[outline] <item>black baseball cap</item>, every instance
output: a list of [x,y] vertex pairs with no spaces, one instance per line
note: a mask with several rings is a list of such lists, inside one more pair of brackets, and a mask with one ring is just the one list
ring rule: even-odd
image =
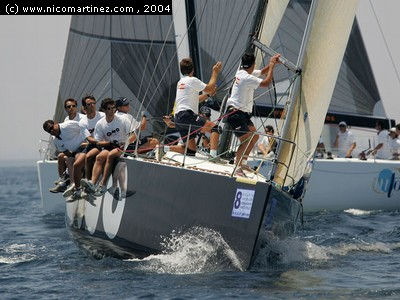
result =
[[122,98],[118,98],[115,103],[116,107],[125,106],[130,104],[130,101],[125,97],[120,97]]

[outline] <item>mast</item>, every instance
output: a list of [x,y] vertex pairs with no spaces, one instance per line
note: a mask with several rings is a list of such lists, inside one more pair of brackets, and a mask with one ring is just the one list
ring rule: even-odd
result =
[[[252,28],[250,32],[248,37],[247,42],[246,52],[254,53],[255,47],[252,42],[254,38],[258,37],[260,33],[267,5],[268,5],[268,0],[260,0],[258,4],[257,11],[254,18]],[[218,149],[218,154],[225,152],[228,148],[231,141],[232,135],[232,131],[228,123],[225,123],[223,133],[221,134]],[[223,114],[222,108],[224,108],[229,95],[228,93],[224,98],[221,107],[221,114]],[[240,68],[240,65],[237,67]],[[233,81],[231,85],[232,87]]]

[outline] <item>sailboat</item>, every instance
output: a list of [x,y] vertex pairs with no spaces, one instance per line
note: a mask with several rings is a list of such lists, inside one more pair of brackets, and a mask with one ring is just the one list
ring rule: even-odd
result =
[[[250,173],[245,177],[235,175],[235,165],[221,165],[212,163],[200,156],[190,157],[184,155],[167,153],[162,160],[133,157],[122,158],[120,163],[125,165],[125,176],[118,188],[132,191],[126,198],[116,199],[108,193],[89,202],[84,199],[66,203],[66,222],[74,239],[83,247],[124,257],[129,256],[142,257],[162,251],[163,239],[175,232],[184,232],[194,227],[203,227],[217,232],[238,257],[241,269],[245,270],[251,267],[263,242],[268,242],[268,232],[280,238],[293,233],[300,221],[305,177],[310,170],[309,165],[322,128],[352,25],[357,4],[357,0],[314,0],[311,4],[297,62],[293,63],[282,56],[283,65],[294,72],[284,116],[283,128],[278,150],[278,158],[271,178],[266,178],[260,174]],[[179,78],[178,61],[188,48],[195,63],[196,75],[200,78],[209,78],[210,66],[218,60],[222,60],[225,66],[220,77],[217,99],[225,98],[243,52],[257,48],[258,62],[262,62],[266,52],[275,52],[269,47],[289,1],[238,0],[220,1],[173,1],[174,8],[172,16],[74,16],[72,20],[60,88],[58,104],[68,95],[77,97],[89,91],[99,98],[125,96],[134,99],[134,107],[139,113],[143,111],[155,119],[171,109],[175,86]],[[55,119],[61,119],[62,107],[57,105]],[[160,124],[153,123],[153,130],[160,130]]]

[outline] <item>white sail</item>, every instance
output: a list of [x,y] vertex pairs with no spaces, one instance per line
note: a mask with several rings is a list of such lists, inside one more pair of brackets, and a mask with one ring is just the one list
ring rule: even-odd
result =
[[308,42],[305,48],[305,52],[302,76],[299,90],[292,105],[294,105],[292,113],[288,114],[284,132],[282,137],[287,140],[293,141],[296,145],[293,152],[293,145],[286,143],[282,143],[278,156],[278,164],[274,180],[277,184],[286,186],[294,184],[303,176],[308,162],[312,157],[321,133],[322,128],[335,85],[354,19],[358,0],[317,0],[314,17],[310,24],[310,30]]
[[[287,6],[290,0],[269,0],[268,3],[266,13],[264,17],[264,25],[260,33],[259,40],[261,43],[269,47],[277,31],[284,14]],[[256,57],[256,66],[261,66],[262,62],[262,56],[260,52]]]
[[172,12],[175,34],[175,41],[177,49],[178,63],[184,58],[190,57],[189,47],[189,43],[187,31],[188,26],[187,25],[187,18],[186,11],[185,0],[172,0]]

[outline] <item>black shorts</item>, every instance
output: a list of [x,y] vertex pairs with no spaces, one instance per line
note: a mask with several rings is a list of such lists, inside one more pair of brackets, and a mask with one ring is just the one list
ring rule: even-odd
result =
[[[199,129],[205,125],[207,120],[203,117],[195,114],[192,110],[184,110],[186,111],[181,111],[175,115],[175,126],[184,142],[187,140],[187,136],[189,135],[189,127],[191,127],[190,132],[196,131],[196,132],[200,131]],[[189,139],[193,139],[196,138],[196,134],[190,134],[190,135]]]
[[101,147],[97,146],[96,144],[90,143],[89,143],[82,152],[83,153],[87,154],[87,153],[93,149],[99,149],[97,150],[101,151]]
[[86,147],[80,146],[79,145],[79,149],[78,147],[74,152],[70,152],[69,150],[62,152],[68,157],[73,157],[73,159],[76,155],[77,154],[82,153],[86,153],[84,152],[85,148]]
[[110,144],[108,145],[103,147],[101,150],[104,150],[111,151],[117,148],[119,148],[119,145],[114,144]]
[[[140,147],[147,143],[148,141],[148,137],[144,137],[140,139],[139,138],[138,146]],[[125,150],[133,151],[131,150],[136,150],[136,145],[137,145],[136,141],[128,145],[127,149]]]
[[[227,117],[226,121],[232,128],[233,129],[236,136],[239,137],[243,136],[245,134],[250,131],[249,126],[254,126],[254,125],[251,120],[251,115],[248,113],[244,112],[240,110],[237,110],[237,111],[231,114]],[[231,112],[233,108],[229,108],[227,112]]]

